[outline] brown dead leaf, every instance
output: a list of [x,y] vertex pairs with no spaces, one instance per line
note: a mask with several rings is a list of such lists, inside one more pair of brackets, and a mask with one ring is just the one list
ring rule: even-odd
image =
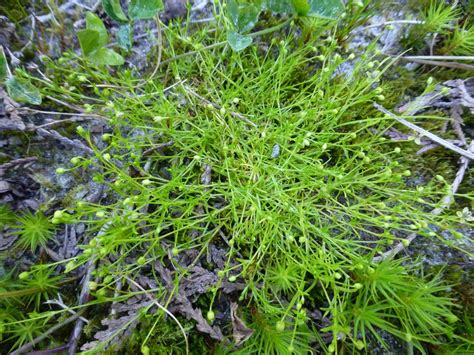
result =
[[237,312],[238,304],[232,302],[230,306],[230,311],[232,323],[233,333],[233,337],[236,347],[242,344],[250,338],[254,334],[254,330],[246,326],[242,320],[237,316]]

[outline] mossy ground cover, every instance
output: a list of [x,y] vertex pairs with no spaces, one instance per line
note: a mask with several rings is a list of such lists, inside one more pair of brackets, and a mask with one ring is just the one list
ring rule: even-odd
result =
[[[426,272],[421,261],[403,257],[373,260],[400,242],[409,249],[408,236],[415,231],[419,237],[460,249],[452,240],[467,238],[458,228],[466,222],[453,210],[432,214],[450,191],[458,157],[451,152],[439,159],[416,156],[414,140],[394,141],[386,135],[397,122],[374,108],[374,101],[391,109],[401,101],[395,78],[400,69],[393,59],[380,53],[374,40],[361,52],[352,52],[341,39],[352,25],[367,15],[355,8],[344,21],[270,19],[257,25],[269,29],[253,39],[255,44],[237,53],[224,44],[229,21],[217,3],[214,7],[216,21],[202,26],[191,26],[187,21],[160,25],[161,51],[150,51],[150,71],[142,73],[136,68],[99,67],[72,51],[47,62],[40,77],[18,71],[38,87],[49,109],[78,108],[101,119],[106,130],[98,135],[90,124],[65,126],[63,135],[73,135],[90,149],[58,168],[57,173],[102,185],[103,196],[94,202],[73,198],[45,203],[42,213],[15,218],[6,206],[0,210],[0,220],[20,238],[15,247],[30,249],[34,255],[54,240],[53,231],[69,226],[86,225],[77,255],[54,263],[42,256],[26,271],[12,270],[4,276],[2,297],[4,346],[15,350],[70,317],[66,310],[43,303],[61,294],[65,307],[87,317],[79,347],[90,353],[117,351],[151,353],[251,353],[285,354],[365,352],[396,338],[405,351],[426,353],[431,349],[471,350],[468,317],[441,272]],[[68,341],[73,322],[38,342],[44,348],[60,347]],[[435,81],[416,81],[415,91],[429,93],[436,89]],[[430,115],[432,130],[440,130],[447,117]],[[455,196],[465,206],[471,204],[474,196],[468,190]],[[78,299],[79,287],[86,289],[87,300]]]

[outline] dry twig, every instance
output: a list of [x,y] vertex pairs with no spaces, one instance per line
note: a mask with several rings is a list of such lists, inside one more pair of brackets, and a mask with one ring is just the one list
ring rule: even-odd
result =
[[386,109],[378,103],[374,103],[374,107],[383,113],[393,118],[400,123],[411,129],[415,131],[421,135],[426,137],[448,149],[453,151],[469,159],[474,160],[474,156],[473,152],[465,150],[456,146],[450,142],[444,139],[439,137],[432,133],[394,114]]

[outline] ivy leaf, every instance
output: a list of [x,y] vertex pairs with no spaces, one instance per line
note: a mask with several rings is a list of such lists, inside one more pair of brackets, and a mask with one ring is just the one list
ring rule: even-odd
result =
[[141,19],[150,19],[154,17],[163,9],[163,5],[162,0],[131,0],[129,8],[129,15],[132,19],[136,20]]
[[3,46],[0,46],[0,82],[3,82],[8,76],[8,70],[6,57],[4,51]]
[[41,104],[42,100],[41,95],[39,90],[27,80],[21,79],[14,77],[10,77],[5,83],[9,95],[14,101],[28,103],[32,104],[37,105]]
[[308,2],[308,0],[293,0],[291,1],[295,12],[300,16],[306,16],[308,13],[310,9],[310,5]]
[[102,5],[104,9],[104,10],[109,17],[118,22],[123,23],[127,22],[128,20],[122,9],[120,2],[120,0],[102,0]]
[[237,52],[242,50],[246,48],[251,45],[253,39],[251,36],[247,35],[243,35],[239,33],[232,31],[227,34],[227,40],[232,49]]
[[99,35],[97,39],[97,47],[102,47],[106,45],[108,41],[108,36],[106,28],[101,19],[96,15],[89,11],[86,15],[86,29],[96,31]]
[[81,30],[77,33],[80,45],[84,55],[87,57],[88,56],[93,52],[103,47],[99,45],[100,39],[100,35],[97,31],[89,29],[83,29],[85,30]]
[[284,13],[291,14],[295,12],[295,10],[292,3],[292,0],[266,0],[265,5],[265,7],[273,12],[278,13]]
[[344,6],[341,0],[309,0],[310,8],[306,15],[307,16],[328,18],[329,19],[337,19],[344,10]]
[[107,48],[101,48],[89,54],[88,58],[90,61],[98,65],[110,65],[112,66],[117,65],[121,65],[124,63],[124,59],[122,56],[111,49]]
[[235,28],[241,33],[246,32],[252,29],[255,25],[258,20],[258,17],[260,12],[260,8],[252,4],[248,3],[243,3],[239,4],[234,0],[230,0],[227,7],[229,16]]
[[128,52],[131,48],[132,44],[131,30],[131,26],[128,24],[124,24],[126,25],[121,25],[117,33],[117,37],[118,45],[122,48]]

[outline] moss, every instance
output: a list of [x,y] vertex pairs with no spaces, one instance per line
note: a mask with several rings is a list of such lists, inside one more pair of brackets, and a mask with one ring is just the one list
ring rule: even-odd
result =
[[17,24],[28,16],[27,8],[30,2],[31,1],[25,0],[2,0],[2,2],[0,5],[0,11],[7,16],[9,20]]

